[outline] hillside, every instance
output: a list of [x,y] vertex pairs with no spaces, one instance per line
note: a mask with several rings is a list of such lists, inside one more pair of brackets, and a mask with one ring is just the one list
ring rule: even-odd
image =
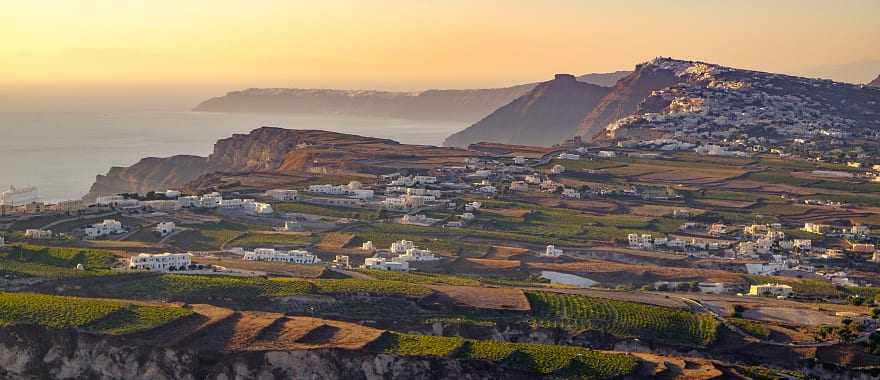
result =
[[260,181],[261,185],[269,186],[273,183],[296,181],[315,175],[367,175],[384,174],[407,169],[416,171],[446,163],[461,164],[465,158],[478,154],[459,149],[401,144],[391,140],[314,130],[295,130],[267,127],[263,127],[246,134],[236,134],[231,137],[219,140],[215,145],[212,154],[207,157],[187,156],[176,156],[165,158],[146,158],[129,167],[114,167],[105,175],[98,175],[85,199],[93,199],[100,195],[110,195],[125,192],[142,192],[172,188],[183,188],[195,180],[198,188],[215,186],[220,182]]
[[443,145],[460,147],[479,142],[492,142],[509,144],[552,145],[572,136],[572,132],[583,119],[609,91],[608,88],[577,81],[573,75],[557,74],[555,79],[540,84],[527,93],[499,109],[470,127],[447,138]]
[[823,80],[731,68],[708,63],[659,58],[638,66],[634,73],[620,81],[602,103],[585,120],[578,133],[588,140],[599,135],[604,138],[637,141],[674,138],[691,143],[703,144],[740,139],[757,143],[789,145],[797,138],[817,142],[836,139],[873,139],[880,124],[877,106],[880,101],[880,91],[867,87]]
[[[534,88],[537,83],[529,83],[505,88],[448,90],[429,90],[417,92],[398,92],[363,90],[309,89],[287,88],[255,88],[230,92],[223,96],[212,98],[201,103],[195,107],[195,111],[230,112],[266,112],[289,113],[330,114],[377,117],[386,117],[417,120],[476,121]],[[629,72],[621,72],[589,74],[578,77],[579,81],[609,87]]]
[[878,77],[871,82],[867,84],[870,86],[879,87],[880,87],[880,75],[878,75]]

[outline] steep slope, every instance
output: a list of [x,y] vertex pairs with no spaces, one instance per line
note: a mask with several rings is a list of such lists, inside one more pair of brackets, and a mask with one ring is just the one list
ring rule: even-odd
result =
[[109,195],[127,192],[135,192],[142,193],[153,190],[161,190],[180,187],[189,181],[208,172],[208,163],[205,157],[187,155],[181,155],[165,158],[146,157],[130,167],[112,167],[106,175],[97,175],[95,182],[92,186],[89,193],[85,198],[92,200],[98,195]]
[[877,75],[879,76],[867,85],[875,87],[880,87],[880,75]]
[[147,158],[128,168],[113,167],[106,175],[99,175],[85,199],[92,199],[101,195],[110,195],[125,192],[143,192],[173,188],[185,188],[194,181],[198,180],[193,189],[208,188],[224,177],[237,177],[232,181],[251,180],[255,185],[264,184],[268,186],[277,181],[297,181],[316,175],[330,174],[349,175],[366,175],[385,174],[401,170],[419,171],[443,164],[460,165],[466,159],[479,153],[452,148],[401,144],[391,140],[315,130],[293,130],[269,127],[263,127],[246,134],[236,134],[215,143],[213,152],[209,157],[185,156],[176,156],[165,158]]
[[[268,112],[291,113],[331,114],[378,117],[387,117],[418,120],[476,121],[534,88],[537,83],[530,83],[506,88],[449,90],[429,90],[418,92],[397,92],[362,90],[305,89],[289,88],[256,88],[230,92],[223,96],[213,98],[205,101],[195,107],[195,111],[238,112]],[[609,73],[588,74],[577,77],[579,81],[609,87],[629,72],[620,71]]]
[[609,91],[608,88],[577,81],[574,76],[566,74],[557,74],[554,80],[542,83],[524,95],[494,112],[470,127],[447,138],[443,145],[450,146],[464,146],[479,142],[492,142],[510,144],[537,145],[553,145],[573,135],[579,123]]
[[[606,99],[621,98],[616,101],[603,102],[604,109],[597,108],[585,121],[579,133],[586,138],[603,138],[629,141],[636,143],[648,140],[676,140],[693,144],[723,143],[727,141],[739,141],[759,149],[769,146],[787,146],[796,142],[827,143],[831,146],[857,141],[869,145],[876,141],[880,120],[880,90],[871,87],[777,74],[731,68],[708,63],[658,58],[640,66],[634,74],[620,82]],[[649,86],[637,86],[631,83],[637,76]],[[610,112],[617,107],[621,112]]]
[[608,94],[582,121],[577,131],[577,135],[583,137],[585,141],[589,141],[597,134],[603,131],[606,126],[616,120],[631,115],[642,101],[654,91],[670,86],[680,81],[673,72],[661,67],[647,63],[636,66],[633,72],[620,80],[611,90]]

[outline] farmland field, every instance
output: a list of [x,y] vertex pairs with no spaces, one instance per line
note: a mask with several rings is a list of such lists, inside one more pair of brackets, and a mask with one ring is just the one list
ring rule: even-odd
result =
[[90,331],[117,334],[136,332],[150,329],[192,314],[190,310],[178,307],[129,304],[125,302],[23,293],[0,293],[0,324],[35,324],[53,328],[82,328]]
[[580,347],[470,340],[454,337],[440,337],[392,333],[388,333],[367,347],[368,350],[380,351],[408,356],[436,356],[485,360],[498,363],[502,365],[559,377],[571,377],[583,379],[609,379],[624,376],[633,372],[636,365],[636,358],[628,354],[599,352]]
[[529,292],[527,295],[532,306],[535,322],[543,326],[570,329],[582,329],[603,331],[619,337],[637,337],[665,343],[702,346],[710,343],[714,340],[718,322],[712,316],[696,314],[683,310],[629,302],[567,294],[544,292]]

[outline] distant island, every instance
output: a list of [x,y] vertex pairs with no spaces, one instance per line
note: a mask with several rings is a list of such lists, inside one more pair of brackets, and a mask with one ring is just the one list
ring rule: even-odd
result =
[[[529,83],[509,87],[484,89],[456,89],[442,90],[434,89],[417,92],[398,92],[367,90],[311,89],[289,88],[255,88],[230,92],[223,96],[208,99],[195,107],[194,111],[253,113],[263,112],[278,113],[335,114],[340,115],[395,118],[417,120],[454,121],[475,122],[533,89],[539,83]],[[604,87],[611,87],[621,78],[628,75],[628,70],[609,73],[587,74],[576,77],[578,81]]]

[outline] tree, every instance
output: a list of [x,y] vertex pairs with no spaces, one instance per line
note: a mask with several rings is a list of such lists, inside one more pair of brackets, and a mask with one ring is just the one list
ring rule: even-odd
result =
[[871,318],[876,320],[879,319],[880,319],[880,307],[875,307],[871,309],[870,314]]

